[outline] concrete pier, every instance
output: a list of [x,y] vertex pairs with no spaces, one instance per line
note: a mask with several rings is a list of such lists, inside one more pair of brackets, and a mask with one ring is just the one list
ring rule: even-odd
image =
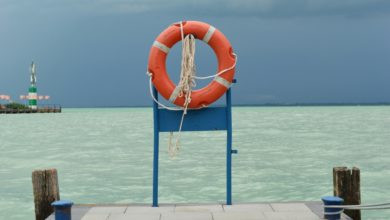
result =
[[[319,220],[323,219],[323,210],[321,202],[298,202],[276,203],[258,203],[236,204],[230,206],[219,204],[196,204],[192,205],[186,204],[166,204],[159,207],[151,207],[151,205],[120,205],[116,204],[110,205],[75,205],[72,209],[72,220]],[[348,217],[343,215],[341,220],[352,220]],[[54,220],[54,215],[50,215],[46,220]]]

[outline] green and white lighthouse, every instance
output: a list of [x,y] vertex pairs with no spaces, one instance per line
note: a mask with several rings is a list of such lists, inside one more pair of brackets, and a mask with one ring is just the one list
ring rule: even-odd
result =
[[36,67],[33,61],[31,64],[30,70],[31,74],[30,82],[31,82],[28,92],[29,108],[33,109],[37,109],[37,100],[38,96],[37,95],[36,78]]

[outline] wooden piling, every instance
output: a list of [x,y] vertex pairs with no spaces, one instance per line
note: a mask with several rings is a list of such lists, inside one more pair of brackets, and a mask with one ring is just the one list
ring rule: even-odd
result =
[[36,220],[44,220],[54,211],[51,205],[51,203],[55,201],[60,199],[59,190],[57,170],[55,169],[48,169],[46,170],[37,170],[33,171],[32,175],[33,191],[34,196],[35,212]]
[[[353,167],[351,170],[346,167],[333,167],[333,174],[334,196],[340,197],[344,199],[344,205],[361,205],[360,186],[360,172],[359,168]],[[361,214],[360,210],[346,210],[343,212],[350,217],[355,220],[361,220]]]

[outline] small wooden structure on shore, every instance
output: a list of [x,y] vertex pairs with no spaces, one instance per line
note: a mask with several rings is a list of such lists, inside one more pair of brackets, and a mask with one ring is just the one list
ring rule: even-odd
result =
[[30,113],[61,113],[62,109],[61,106],[55,106],[51,107],[44,107],[36,109],[32,109],[28,108],[24,109],[11,109],[7,108],[1,109],[0,107],[0,114],[13,114]]

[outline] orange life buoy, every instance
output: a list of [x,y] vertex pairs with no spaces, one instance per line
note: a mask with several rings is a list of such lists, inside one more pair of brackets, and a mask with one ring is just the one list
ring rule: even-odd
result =
[[166,69],[166,59],[170,49],[178,42],[181,41],[181,25],[182,25],[184,36],[190,34],[203,41],[211,47],[216,55],[218,63],[218,72],[225,70],[227,71],[217,76],[206,86],[198,90],[191,91],[191,101],[188,106],[190,108],[199,108],[207,106],[219,99],[227,90],[230,86],[234,78],[236,58],[230,43],[226,37],[217,29],[209,24],[197,21],[186,21],[181,23],[171,25],[160,34],[154,42],[149,54],[148,71],[151,75],[153,84],[157,90],[163,97],[176,105],[183,107],[185,100],[184,96],[179,98],[176,86],[172,81],[169,76]]

